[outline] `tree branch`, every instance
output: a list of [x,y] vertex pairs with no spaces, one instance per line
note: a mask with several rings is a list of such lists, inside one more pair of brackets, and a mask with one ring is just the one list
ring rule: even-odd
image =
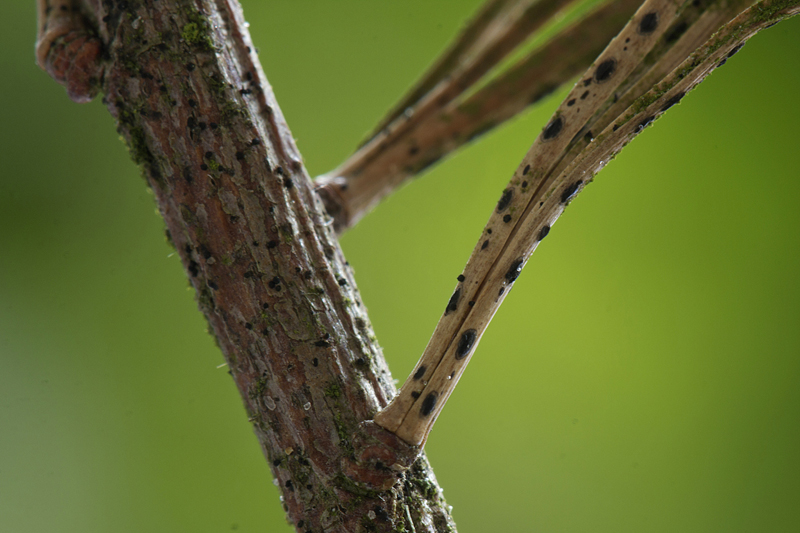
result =
[[[436,419],[464,371],[482,335],[533,251],[572,199],[632,139],[741,48],[745,41],[758,31],[800,11],[800,0],[762,1],[748,8],[749,2],[730,2],[723,8],[700,4],[681,10],[674,0],[648,0],[569,94],[524,159],[500,199],[464,269],[457,286],[418,364],[390,405],[375,417],[376,422],[415,446],[424,443]],[[649,63],[654,57],[670,65],[681,59],[669,73],[642,93],[635,81],[649,71],[656,73],[667,70],[661,62]],[[633,84],[637,88],[620,101],[617,94]],[[695,49],[686,45],[704,35],[704,43]],[[624,100],[631,104],[618,108],[614,104]],[[673,39],[675,28],[681,28],[680,37]],[[601,131],[596,138],[588,128]]]
[[[382,119],[364,143],[381,134],[401,115],[410,114],[428,117],[439,108],[452,101],[471,87],[519,45],[552,19],[560,11],[573,4],[576,0],[502,0],[490,0],[485,3],[472,21],[408,94]],[[427,95],[436,88],[436,98],[431,99]],[[421,106],[424,100],[428,106]],[[430,105],[433,100],[436,105]]]
[[101,82],[104,98],[156,198],[170,237],[196,290],[198,302],[223,353],[265,455],[280,486],[288,519],[300,531],[449,531],[455,528],[425,456],[368,422],[396,391],[360,299],[357,286],[314,191],[289,129],[258,62],[238,3],[234,0],[199,0],[103,2],[92,0],[92,19],[101,22],[91,31],[102,38],[107,61],[93,65],[105,72]]
[[[584,71],[622,28],[639,5],[640,0],[621,0],[601,5],[573,24],[568,26],[539,49],[535,50],[497,78],[468,96],[469,90],[485,78],[485,74],[526,38],[542,26],[544,16],[552,17],[566,2],[527,6],[524,11],[517,5],[516,18],[505,17],[502,24],[495,24],[493,39],[484,45],[476,57],[460,59],[465,64],[456,68],[449,54],[436,65],[450,65],[449,71],[438,66],[383,120],[373,137],[336,169],[316,179],[316,184],[328,211],[333,216],[335,230],[341,233],[356,223],[384,197],[443,157],[516,115],[530,105],[542,99],[570,79]],[[452,48],[460,51],[462,41],[474,38],[471,25]],[[482,12],[498,17],[489,4]]]

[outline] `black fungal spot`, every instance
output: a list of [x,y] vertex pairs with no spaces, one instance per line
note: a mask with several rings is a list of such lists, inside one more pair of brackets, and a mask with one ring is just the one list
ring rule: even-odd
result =
[[193,259],[189,264],[188,269],[192,277],[196,277],[199,273],[199,265]]
[[661,109],[662,113],[666,111],[681,101],[685,94],[684,92],[680,92],[665,102]]
[[501,287],[499,290],[498,294],[498,298],[504,294],[505,288],[506,287]]
[[638,124],[637,129],[637,133],[640,132],[646,127],[654,120],[654,116],[649,116],[645,118]]
[[563,191],[560,199],[562,203],[566,203],[577,193],[578,189],[582,183],[582,179],[571,184]]
[[584,136],[584,140],[587,142],[592,142],[594,139],[594,137],[590,129]]
[[347,280],[343,278],[339,278],[338,280],[337,278],[337,283],[342,287],[344,287],[348,285],[348,284]]
[[267,242],[266,247],[269,249],[273,249],[278,246],[278,242],[274,240],[272,240]]
[[262,328],[262,333],[264,336],[268,336],[269,332],[270,331],[266,328],[264,328],[263,330]]
[[201,170],[206,171],[210,168],[205,164],[205,163],[200,165]]
[[582,94],[580,98],[581,100],[585,100],[588,96],[589,95],[589,91],[587,90]]
[[283,179],[283,183],[286,188],[289,189],[293,188],[294,185],[292,180],[290,178],[286,177]]
[[471,308],[472,307],[474,306],[476,302],[474,301],[469,301],[468,304]]
[[319,340],[314,343],[315,346],[320,347],[329,347],[330,345],[330,343],[328,341],[324,340]]
[[524,188],[526,188],[528,186],[528,182],[527,181],[523,181],[522,186]]
[[541,229],[538,235],[537,240],[540,241],[544,239],[549,233],[551,229],[549,225],[544,225]]
[[518,277],[522,269],[524,262],[522,259],[518,259],[511,265],[505,276],[507,283],[513,283]]
[[512,218],[510,214],[509,216],[508,214],[503,217],[503,221],[506,223],[510,222]]
[[485,240],[487,241],[484,241],[481,247],[481,250],[483,250],[487,248],[489,244],[489,240]]
[[474,329],[469,329],[462,334],[456,347],[455,358],[458,360],[462,359],[468,355],[472,348],[477,337],[477,331]]
[[527,164],[523,171],[523,176],[527,175],[531,168],[531,166]]
[[424,366],[420,366],[413,376],[413,380],[418,380],[422,378],[427,370],[426,366],[422,365]]
[[416,391],[412,391],[411,394],[412,398],[417,399],[420,397],[420,392]]
[[599,64],[595,72],[594,78],[599,83],[604,82],[611,78],[616,68],[616,60],[612,58],[613,59],[608,59]]
[[383,521],[387,521],[389,520],[389,516],[387,512],[381,507],[376,505],[373,509],[378,519],[382,520]]
[[496,210],[499,213],[505,210],[509,205],[513,197],[513,189],[509,188],[504,190],[498,202]]
[[465,281],[465,276],[461,275],[460,274],[457,278],[458,281],[461,282]]
[[561,131],[564,125],[562,117],[558,117],[550,122],[545,128],[542,135],[543,140],[549,140],[555,138]]
[[659,17],[658,12],[654,11],[646,14],[641,20],[638,29],[639,33],[644,34],[648,34],[653,32],[657,28],[659,21]]
[[238,152],[236,152],[235,156],[238,161],[242,161],[244,158],[244,153],[240,151]]
[[584,87],[588,87],[591,83],[592,82],[592,78],[588,78],[584,80],[583,79],[583,83]]
[[319,362],[318,358],[313,358],[312,361],[312,365],[315,367],[317,367],[319,363]]
[[445,314],[449,313],[456,310],[460,297],[461,293],[461,289],[458,287],[452,295],[450,299],[446,308]]
[[666,44],[671,44],[678,40],[685,32],[688,28],[687,21],[681,21],[670,30],[665,37]]
[[213,290],[217,290],[219,288],[215,281],[208,281],[207,285]]
[[568,108],[569,107],[573,106],[576,102],[576,99],[572,98],[574,99],[570,99],[567,103]]
[[248,322],[249,323],[245,323],[245,328],[249,330],[252,330],[253,328],[252,324]]
[[732,57],[740,50],[742,49],[745,44],[744,42],[737,45],[727,54],[726,58],[728,59]]
[[260,140],[256,138],[255,138],[251,140],[250,144],[251,146],[255,146],[260,145]]
[[428,393],[423,401],[420,411],[420,415],[423,417],[427,417],[431,414],[437,403],[438,395],[435,391]]

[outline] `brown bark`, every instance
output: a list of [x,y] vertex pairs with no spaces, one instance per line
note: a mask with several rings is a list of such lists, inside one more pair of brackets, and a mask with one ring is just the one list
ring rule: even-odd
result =
[[289,521],[300,531],[454,531],[454,525],[430,467],[419,450],[393,442],[391,436],[366,423],[396,394],[388,368],[373,334],[352,275],[255,54],[237,0],[89,0],[85,19],[88,34],[98,35],[105,48],[104,76],[98,82],[107,104],[153,192],[171,238],[196,291],[198,301],[223,352],[261,446],[279,484]]

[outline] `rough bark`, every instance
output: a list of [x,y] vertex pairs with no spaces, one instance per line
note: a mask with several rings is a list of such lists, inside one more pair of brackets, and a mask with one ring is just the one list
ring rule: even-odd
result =
[[454,531],[454,524],[426,458],[415,448],[394,462],[417,458],[409,470],[391,470],[379,442],[384,435],[364,424],[396,394],[393,382],[367,317],[354,280],[256,56],[237,0],[88,0],[83,18],[105,47],[104,74],[98,81],[106,102],[156,198],[171,238],[197,294],[198,302],[223,353],[260,444],[281,489],[288,520],[300,531]]

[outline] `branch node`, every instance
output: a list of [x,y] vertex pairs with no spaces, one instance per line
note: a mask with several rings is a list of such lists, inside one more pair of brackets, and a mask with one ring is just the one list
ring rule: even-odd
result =
[[86,103],[92,100],[99,91],[104,71],[102,59],[104,47],[93,26],[72,0],[39,0],[39,26],[36,47],[37,62],[55,81],[65,86],[69,97],[76,103]]
[[344,177],[333,178],[326,176],[322,176],[315,181],[315,190],[320,198],[326,211],[333,220],[333,229],[338,234],[342,233],[351,223],[351,216],[347,203],[340,193],[347,187],[347,181]]
[[355,452],[352,458],[343,458],[342,463],[343,473],[354,482],[371,490],[385,491],[392,487],[398,480],[398,476],[409,469],[421,454],[422,447],[410,445],[391,432],[379,426],[373,420],[360,422],[357,432],[353,437]]

